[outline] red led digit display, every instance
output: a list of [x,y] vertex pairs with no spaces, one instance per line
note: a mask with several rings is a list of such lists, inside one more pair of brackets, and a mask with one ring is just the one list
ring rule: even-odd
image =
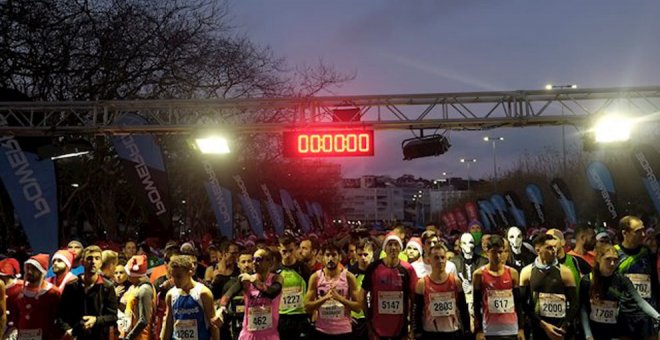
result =
[[284,138],[283,143],[285,157],[336,157],[359,156],[374,156],[374,134],[373,130],[351,130],[349,131],[315,131],[311,132],[295,131],[290,131],[284,132]]

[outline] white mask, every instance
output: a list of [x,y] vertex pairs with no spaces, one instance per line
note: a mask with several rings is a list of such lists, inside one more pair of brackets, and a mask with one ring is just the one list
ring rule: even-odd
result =
[[473,236],[469,233],[465,233],[461,235],[460,242],[460,247],[465,258],[469,259],[472,257],[473,251],[475,247],[475,244]]
[[521,230],[517,227],[512,227],[508,229],[507,238],[511,246],[512,253],[519,254],[521,253],[522,243],[522,234]]

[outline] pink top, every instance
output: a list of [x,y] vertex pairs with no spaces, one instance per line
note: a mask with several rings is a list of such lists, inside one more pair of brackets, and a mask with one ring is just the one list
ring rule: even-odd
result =
[[[350,309],[334,299],[330,299],[318,308],[318,317],[316,321],[316,329],[320,332],[331,335],[348,334],[352,331],[350,315]],[[322,270],[317,271],[318,280],[316,292],[319,298],[329,293],[333,288],[340,295],[350,300],[349,292],[349,288],[347,280],[347,270],[342,270],[339,276],[333,279],[328,278]]]
[[[248,290],[244,293],[245,309],[242,329],[238,339],[241,340],[279,340],[278,326],[279,318],[279,307],[281,294],[272,299],[267,298],[250,283]],[[267,286],[272,284],[275,274],[269,273],[265,283]]]

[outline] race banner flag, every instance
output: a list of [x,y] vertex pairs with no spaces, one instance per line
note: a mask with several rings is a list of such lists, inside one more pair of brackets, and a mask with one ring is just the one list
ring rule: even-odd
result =
[[[171,207],[167,174],[160,147],[153,136],[149,134],[130,134],[121,136],[112,136],[111,140],[116,151],[120,158],[126,178],[131,187],[151,214],[169,235],[171,231]],[[132,113],[126,113],[113,123],[117,125],[146,125],[147,123],[142,117]],[[162,230],[153,229],[148,232],[157,235],[162,235]]]
[[494,228],[498,227],[498,224],[495,217],[495,209],[491,203],[487,200],[483,199],[480,199],[476,201],[482,211],[483,210],[486,214],[486,215],[489,220],[491,227]]
[[489,218],[487,214],[483,209],[479,209],[479,211],[480,219],[485,230],[489,232],[491,231],[491,223]]
[[[49,158],[41,160],[37,154],[37,148],[50,142],[50,138],[16,138],[10,135],[0,136],[0,176],[32,249],[33,253],[53,253],[58,247],[58,212],[57,189],[54,162]],[[0,101],[30,101],[28,97],[17,91],[0,89]],[[0,126],[10,126],[15,125],[11,116],[0,115]]]
[[276,204],[266,184],[262,184],[261,188],[266,198],[267,209],[274,229],[277,234],[281,236],[284,232],[284,218],[283,214],[282,207]]
[[545,223],[545,219],[544,204],[542,193],[540,189],[537,185],[533,184],[528,184],[526,187],[526,194],[529,200],[532,204],[540,223]]
[[524,210],[523,210],[519,199],[516,193],[512,191],[508,191],[503,195],[510,208],[510,210],[518,227],[526,227],[526,220]]
[[457,227],[456,222],[453,216],[454,215],[449,212],[443,212],[440,217],[442,221],[445,225],[447,227],[448,231],[457,229]]
[[203,161],[203,166],[207,176],[204,185],[208,198],[217,221],[220,234],[231,240],[233,237],[233,218],[232,195],[231,191],[221,186],[218,181],[213,166],[207,161]]
[[292,197],[286,189],[280,189],[280,196],[283,207],[288,218],[288,222],[294,230],[298,228],[297,227],[296,218],[294,217],[295,211],[295,206]]
[[574,202],[573,201],[572,196],[565,182],[560,178],[555,178],[550,182],[551,189],[554,195],[558,200],[565,214],[567,223],[568,222],[569,225],[573,225],[577,224],[577,220]]
[[468,217],[468,220],[471,221],[478,220],[479,218],[477,205],[473,202],[469,201],[464,204],[464,207]]
[[660,170],[660,153],[650,145],[643,144],[634,147],[631,157],[638,174],[641,178],[645,188],[649,196],[655,207],[657,213],[660,214],[660,183],[658,182],[657,175]]
[[463,210],[460,206],[456,206],[452,211],[455,218],[458,226],[462,231],[466,231],[468,227],[468,223],[467,219]]
[[494,206],[500,218],[504,225],[508,226],[510,224],[506,215],[507,211],[507,206],[504,197],[501,196],[503,195],[497,194],[493,194],[490,199],[491,204]]
[[293,201],[296,213],[296,214],[304,232],[310,232],[312,228],[311,224],[308,218],[304,212],[303,211],[297,200],[294,199]]
[[264,237],[264,230],[261,211],[260,206],[258,201],[251,199],[246,187],[245,183],[240,175],[234,175],[233,178],[236,183],[239,190],[237,194],[244,212],[252,229],[257,236],[258,237]]
[[602,199],[612,221],[618,221],[618,213],[616,207],[615,192],[614,183],[610,172],[605,164],[599,161],[593,161],[588,166],[586,170],[588,180],[591,186],[599,195]]

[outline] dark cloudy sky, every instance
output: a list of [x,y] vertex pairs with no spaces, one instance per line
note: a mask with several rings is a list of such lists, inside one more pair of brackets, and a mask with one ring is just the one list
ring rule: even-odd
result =
[[[320,58],[340,71],[357,73],[356,79],[323,95],[347,95],[517,90],[542,89],[545,84],[576,84],[583,88],[660,85],[660,1],[632,1],[610,0],[586,1],[478,0],[410,0],[404,1],[342,0],[323,1],[301,0],[232,0],[231,5],[232,21],[237,30],[259,45],[271,47],[276,54],[287,59],[289,65],[316,64]],[[374,174],[398,176],[407,173],[429,178],[438,177],[443,170],[457,176],[465,175],[465,168],[458,160],[463,157],[479,159],[471,171],[472,176],[491,176],[493,167],[491,147],[481,139],[486,135],[506,137],[498,147],[498,168],[504,171],[527,154],[535,155],[550,149],[561,150],[561,128],[499,129],[486,132],[452,132],[452,149],[445,155],[402,162],[401,141],[413,135],[404,131],[377,132],[376,156],[372,158],[341,159],[344,177]],[[569,149],[579,150],[576,130],[570,126],[566,130]]]

